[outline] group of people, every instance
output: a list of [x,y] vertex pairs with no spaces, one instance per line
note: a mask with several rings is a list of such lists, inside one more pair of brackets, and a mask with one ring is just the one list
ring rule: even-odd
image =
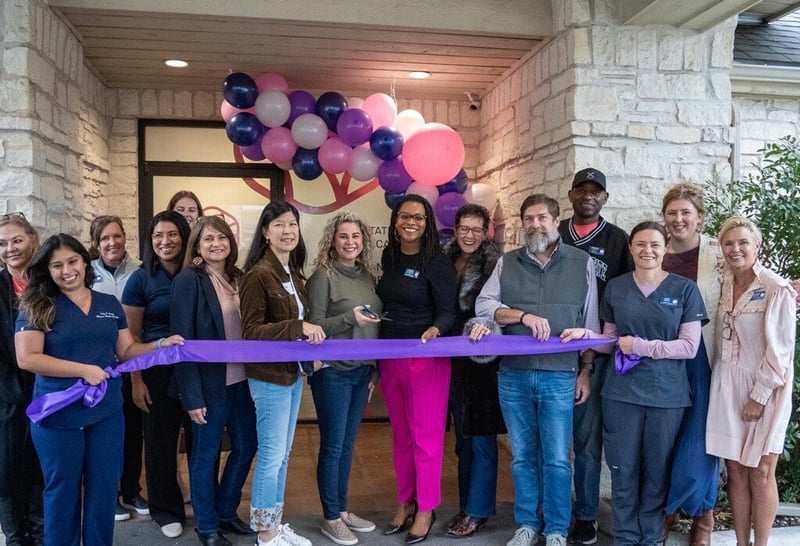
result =
[[[92,255],[71,235],[57,234],[40,243],[36,231],[20,212],[0,216],[0,316],[2,320],[0,522],[7,544],[112,544],[116,505],[150,515],[168,538],[181,536],[186,516],[176,460],[181,426],[187,439],[191,501],[200,542],[206,546],[230,545],[223,533],[256,534],[257,546],[311,545],[283,521],[285,485],[304,379],[310,383],[320,430],[317,482],[323,513],[320,533],[338,545],[352,545],[377,525],[349,511],[347,494],[354,444],[364,410],[379,379],[391,423],[398,506],[382,534],[405,534],[406,545],[426,541],[437,518],[446,427],[452,421],[458,459],[459,511],[447,522],[446,533],[456,539],[473,536],[496,514],[497,434],[509,432],[518,529],[507,546],[532,546],[544,535],[548,546],[595,543],[602,452],[611,470],[614,544],[652,546],[662,541],[675,513],[693,516],[692,545],[709,545],[721,456],[726,460],[738,544],[766,545],[777,504],[775,470],[791,408],[796,293],[788,282],[759,264],[760,232],[747,218],[730,218],[716,240],[702,234],[702,187],[686,183],[675,185],[663,199],[663,222],[640,222],[629,235],[599,215],[608,198],[604,173],[591,168],[576,173],[568,196],[575,214],[562,222],[558,202],[544,194],[529,195],[519,207],[525,245],[502,256],[488,236],[490,212],[478,205],[464,205],[456,215],[455,238],[441,248],[431,204],[411,193],[394,205],[379,277],[368,225],[352,212],[337,213],[325,226],[310,277],[305,277],[306,250],[297,209],[284,201],[265,205],[241,271],[234,234],[221,216],[204,216],[197,196],[182,191],[150,223],[141,264],[126,253],[123,222],[115,216],[96,217],[90,229]],[[128,358],[189,340],[302,340],[317,345],[328,339],[429,339],[464,334],[477,344],[487,334],[532,336],[539,340],[598,338],[596,349],[534,355],[233,363],[182,362],[121,375],[112,370]],[[93,406],[77,402],[29,427],[24,411],[31,399],[68,388],[77,378],[105,388],[105,396]],[[249,524],[237,516],[243,487],[255,456]],[[144,446],[148,500],[143,499],[140,486],[142,442]],[[227,430],[231,449],[220,475],[220,445]]]

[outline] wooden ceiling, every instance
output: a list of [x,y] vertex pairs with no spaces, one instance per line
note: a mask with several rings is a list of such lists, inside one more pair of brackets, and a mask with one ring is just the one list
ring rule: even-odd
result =
[[[88,63],[105,84],[113,88],[139,88],[185,90],[220,90],[222,81],[231,70],[250,73],[277,72],[284,75],[293,89],[305,89],[315,94],[333,89],[347,95],[364,96],[381,91],[405,98],[466,99],[465,91],[479,96],[507,70],[537,45],[541,39],[533,36],[511,36],[495,33],[403,28],[376,25],[289,21],[230,16],[108,10],[56,5],[54,9],[73,26],[82,42]],[[167,68],[162,61],[173,58],[187,60],[189,67],[181,69]],[[432,76],[426,80],[411,80],[407,74],[412,70],[428,71]]]

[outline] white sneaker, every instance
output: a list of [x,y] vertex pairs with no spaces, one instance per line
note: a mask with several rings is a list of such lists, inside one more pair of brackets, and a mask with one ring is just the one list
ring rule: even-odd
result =
[[283,524],[278,526],[279,534],[285,538],[286,542],[292,546],[313,546],[312,542],[308,539],[297,534],[290,528],[289,524]]
[[169,538],[176,538],[182,535],[183,529],[181,522],[174,522],[172,523],[161,526],[161,530],[164,535]]
[[256,546],[293,546],[286,540],[285,536],[280,533],[272,539],[265,542],[258,539],[257,540]]
[[546,537],[546,546],[566,546],[567,542],[566,541],[566,537],[556,534],[551,534]]
[[531,546],[537,543],[539,535],[538,532],[528,527],[522,527],[518,528],[511,540],[507,542],[506,546]]

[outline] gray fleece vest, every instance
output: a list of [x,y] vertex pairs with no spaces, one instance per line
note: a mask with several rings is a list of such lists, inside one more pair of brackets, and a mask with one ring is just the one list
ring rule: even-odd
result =
[[[590,255],[579,249],[561,243],[544,268],[529,257],[523,247],[504,255],[500,279],[501,303],[549,320],[552,336],[557,336],[566,328],[584,326],[583,309],[587,294],[587,263]],[[552,371],[576,371],[578,363],[577,352],[555,354],[518,356],[505,356],[501,358],[501,366],[512,368],[533,369]],[[530,328],[519,324],[504,326],[504,335],[532,335]]]

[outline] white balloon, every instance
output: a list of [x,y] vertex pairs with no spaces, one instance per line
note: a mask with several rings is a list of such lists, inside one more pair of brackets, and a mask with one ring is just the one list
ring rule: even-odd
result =
[[288,97],[280,91],[271,90],[263,92],[257,97],[254,108],[256,115],[263,125],[270,127],[277,127],[283,125],[288,120],[291,113],[291,105]]
[[348,105],[348,109],[358,108],[362,107],[364,103],[364,99],[359,97],[348,97],[347,99]]
[[426,185],[416,181],[410,185],[406,191],[406,195],[413,194],[419,195],[427,200],[429,204],[433,207],[439,196],[438,189],[434,186]]
[[328,129],[324,120],[320,117],[314,114],[302,114],[293,122],[291,130],[293,139],[300,147],[311,150],[319,148],[328,138]]
[[376,156],[372,152],[368,147],[359,146],[353,149],[350,164],[349,171],[352,178],[359,181],[368,181],[374,179],[378,169],[382,161]]
[[401,133],[405,140],[406,140],[425,124],[424,117],[418,111],[411,109],[407,109],[398,113],[393,124],[394,127]]
[[491,212],[494,208],[497,202],[497,195],[495,190],[491,185],[484,183],[476,183],[470,185],[463,194],[467,202],[470,203],[480,205],[484,207]]

